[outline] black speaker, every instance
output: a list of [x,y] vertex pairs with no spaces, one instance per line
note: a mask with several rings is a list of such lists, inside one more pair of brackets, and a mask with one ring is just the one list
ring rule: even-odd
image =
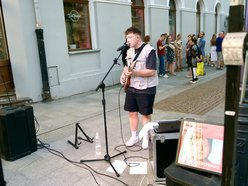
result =
[[248,162],[248,104],[243,103],[245,104],[239,104],[238,123],[237,133],[236,142],[236,159],[235,168],[234,185],[238,185],[247,186],[248,184],[248,166],[247,168]]
[[153,165],[154,179],[156,181],[160,181],[165,180],[165,176],[163,172],[165,168],[175,161],[178,141],[179,133],[181,122],[181,120],[164,120],[158,122],[159,126],[157,129],[151,131],[150,133],[152,137],[151,139],[151,143],[149,146],[149,159],[152,165]]
[[3,171],[2,167],[1,158],[0,159],[0,184],[1,186],[5,186],[6,184],[4,180]]
[[165,185],[168,186],[214,186],[220,186],[221,184],[221,177],[213,174],[200,171],[189,169],[178,166],[177,166],[174,161],[172,164],[167,167],[164,171],[165,178]]
[[30,106],[20,107],[16,107],[11,106],[0,109],[0,141],[1,157],[6,160],[11,161],[15,160],[31,153],[32,152],[37,150],[37,145],[33,113],[33,108]]
[[28,133],[29,143],[31,151],[32,152],[37,151],[37,140],[35,126],[34,120],[33,107],[28,105],[22,107],[25,111],[27,121],[26,125],[27,124]]

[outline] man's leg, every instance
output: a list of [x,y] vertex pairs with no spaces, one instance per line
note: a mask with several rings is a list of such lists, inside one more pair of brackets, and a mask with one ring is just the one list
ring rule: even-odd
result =
[[221,52],[217,52],[217,68],[215,69],[219,70],[222,70],[220,64],[221,66],[222,55],[221,57]]
[[[142,147],[143,149],[147,149],[148,148],[149,138],[149,134],[148,133],[143,136]],[[146,124],[151,121],[151,115],[142,115],[142,125],[145,126],[145,124]]]
[[142,115],[142,124],[143,126],[147,123],[151,121],[151,115]]
[[191,62],[190,66],[192,78],[193,81],[194,77],[193,66]]
[[138,112],[129,112],[129,117],[130,127],[131,131],[137,131],[138,129],[139,118],[138,117]]
[[159,75],[163,76],[165,73],[165,65],[164,56],[159,56]]
[[126,142],[126,146],[132,146],[138,142],[138,131],[137,133],[139,121],[138,114],[137,112],[129,112],[129,120],[131,132],[131,138]]

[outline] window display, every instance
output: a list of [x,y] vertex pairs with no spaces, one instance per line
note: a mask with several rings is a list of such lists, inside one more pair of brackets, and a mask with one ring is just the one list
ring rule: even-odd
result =
[[89,16],[88,1],[86,0],[64,0],[64,4],[65,22],[66,26],[67,38],[68,46],[69,50],[86,49],[90,49],[92,48],[91,43],[91,38],[90,27]]

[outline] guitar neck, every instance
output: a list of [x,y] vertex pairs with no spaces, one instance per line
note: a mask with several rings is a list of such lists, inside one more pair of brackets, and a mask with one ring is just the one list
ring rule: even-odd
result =
[[129,72],[133,70],[135,66],[137,61],[133,61],[128,67],[128,70]]

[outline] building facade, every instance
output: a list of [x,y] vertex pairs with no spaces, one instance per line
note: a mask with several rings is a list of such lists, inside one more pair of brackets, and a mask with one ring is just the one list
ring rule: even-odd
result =
[[[119,77],[123,67],[119,50],[117,53],[116,49],[123,45],[125,40],[124,31],[132,25],[140,28],[143,35],[150,35],[152,45],[156,47],[156,42],[160,35],[165,32],[169,33],[174,37],[177,33],[181,33],[184,45],[186,42],[186,38],[189,33],[193,33],[198,34],[201,30],[206,33],[205,38],[207,42],[206,51],[210,51],[209,41],[212,35],[221,31],[227,31],[227,22],[230,1],[222,0],[24,0],[20,1],[16,0],[0,0],[1,9],[0,62],[4,62],[9,64],[8,72],[10,77],[6,78],[11,81],[17,97],[29,97],[35,102],[61,98],[88,91],[95,90],[112,65],[114,65],[112,69],[104,81],[104,86],[114,85],[119,83]],[[6,81],[2,81],[2,84],[6,84]],[[6,88],[1,91],[4,92]]]

